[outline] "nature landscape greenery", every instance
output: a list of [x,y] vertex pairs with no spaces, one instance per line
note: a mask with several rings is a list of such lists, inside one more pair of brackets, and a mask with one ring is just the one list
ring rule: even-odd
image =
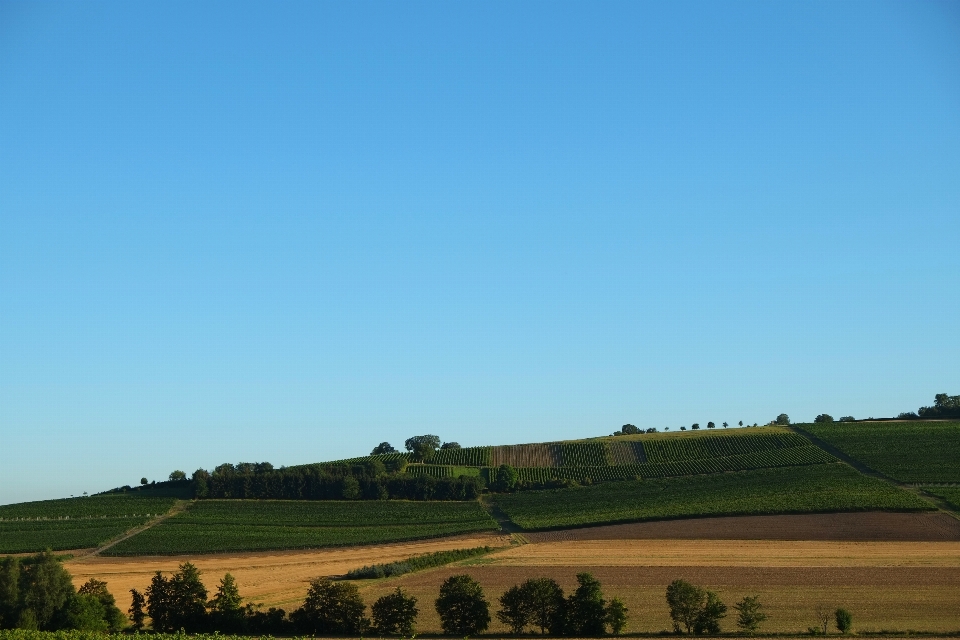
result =
[[[191,476],[175,471],[169,481],[120,488],[95,496],[0,506],[0,554],[97,548],[101,556],[169,555],[302,549],[377,544],[498,530],[541,531],[651,520],[721,516],[876,511],[921,512],[960,507],[960,422],[947,420],[837,421],[822,413],[816,423],[792,425],[784,414],[770,426],[732,430],[707,427],[668,433],[624,427],[615,435],[576,441],[464,448],[429,435],[410,439],[406,453],[382,442],[369,457],[278,469],[267,463],[227,464]],[[380,632],[409,635],[420,603],[399,588],[374,603],[369,621],[350,582],[315,580],[304,604],[293,613],[244,605],[231,575],[225,576],[212,599],[189,564],[168,579],[158,573],[149,591],[135,594],[130,615],[136,628],[151,618],[153,631],[173,631],[295,634]],[[516,631],[538,630],[557,635],[595,635],[621,631],[629,612],[621,600],[603,600],[597,580],[583,573],[577,589],[564,601],[565,623],[554,620],[560,597],[547,578],[534,578],[503,592],[495,618]],[[0,614],[0,627],[27,629],[3,632],[2,639],[31,640],[29,628],[108,630],[120,625],[102,582],[75,593],[65,586],[41,616],[22,597],[40,566],[56,581],[55,558],[50,553],[4,566],[22,594]],[[679,580],[670,587],[671,615],[679,632],[714,633],[726,608],[712,592]],[[471,620],[441,615],[444,631],[457,635],[481,633],[493,614],[477,601],[479,587],[466,575],[443,587],[453,609],[475,613]],[[384,579],[489,553],[483,547],[439,552],[357,569],[342,578],[349,580]],[[742,630],[763,622],[762,605],[748,595],[734,606]],[[182,602],[193,597],[192,607],[167,619],[160,604]],[[841,628],[849,628],[849,611],[831,609],[823,614]],[[347,617],[329,618],[330,602],[351,602]]]

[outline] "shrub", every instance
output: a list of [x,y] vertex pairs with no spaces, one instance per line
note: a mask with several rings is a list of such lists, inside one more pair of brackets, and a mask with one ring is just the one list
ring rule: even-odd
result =
[[850,632],[852,628],[852,614],[847,610],[839,607],[835,612],[836,627],[841,633],[845,634]]
[[834,422],[834,418],[828,414],[818,414],[814,420],[815,423],[830,423]]
[[754,632],[758,630],[761,623],[767,619],[767,615],[761,612],[761,604],[758,596],[746,596],[733,607],[738,611],[738,619],[737,624],[740,629],[747,632]]

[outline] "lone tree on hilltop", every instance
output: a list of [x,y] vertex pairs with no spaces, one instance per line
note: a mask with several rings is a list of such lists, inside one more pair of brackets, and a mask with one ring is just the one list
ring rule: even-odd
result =
[[422,435],[411,437],[405,441],[405,446],[406,450],[411,452],[416,461],[425,462],[431,460],[434,456],[436,451],[440,446],[441,442],[439,437],[435,435]]
[[641,430],[633,424],[624,424],[620,430],[622,434],[627,435],[632,435],[641,433]]
[[775,423],[778,425],[785,426],[790,424],[790,419],[788,415],[784,413],[782,413],[777,416]]
[[441,625],[445,633],[463,637],[477,634],[486,630],[490,624],[489,604],[484,595],[481,585],[467,574],[453,575],[441,584],[439,596],[434,605],[441,620]]
[[710,429],[714,429],[715,427],[715,423],[711,421],[709,423],[708,421],[707,428]]
[[699,423],[694,423],[691,425],[691,429],[694,430],[699,430],[700,428],[700,427]]
[[825,414],[820,414],[815,417],[814,422],[817,423],[830,423],[834,422],[834,418],[831,415],[823,413]]

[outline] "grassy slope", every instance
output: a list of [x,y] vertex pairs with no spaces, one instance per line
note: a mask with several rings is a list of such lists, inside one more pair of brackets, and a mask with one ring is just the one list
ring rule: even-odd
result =
[[154,555],[309,548],[370,544],[436,537],[455,534],[496,529],[497,525],[477,502],[435,502],[371,501],[344,502],[326,501],[276,501],[212,500],[198,502],[185,511],[109,549],[105,555]]
[[807,424],[798,426],[839,449],[852,458],[875,470],[885,474],[901,482],[912,483],[945,483],[960,482],[960,422],[893,422],[871,423],[856,423]]
[[123,533],[145,522],[151,517],[167,512],[175,502],[172,498],[147,498],[118,494],[116,495],[51,500],[0,506],[0,553],[20,553],[41,551],[47,548],[54,550],[78,549],[94,547]]
[[953,510],[960,511],[960,487],[923,487],[924,491],[930,494],[938,497],[946,501]]
[[870,510],[874,509],[907,510],[933,509],[932,505],[910,493],[877,479],[865,477],[843,463],[658,480],[611,483],[560,490],[527,492],[498,496],[497,503],[515,523],[526,529],[556,528],[620,522],[700,516]]

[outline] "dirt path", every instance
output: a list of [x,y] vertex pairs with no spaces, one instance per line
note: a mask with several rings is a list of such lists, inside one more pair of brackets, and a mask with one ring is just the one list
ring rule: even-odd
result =
[[165,513],[136,528],[129,530],[120,536],[86,553],[84,557],[93,557],[98,556],[104,551],[136,535],[185,510],[189,504],[189,501],[177,500],[171,508]]

